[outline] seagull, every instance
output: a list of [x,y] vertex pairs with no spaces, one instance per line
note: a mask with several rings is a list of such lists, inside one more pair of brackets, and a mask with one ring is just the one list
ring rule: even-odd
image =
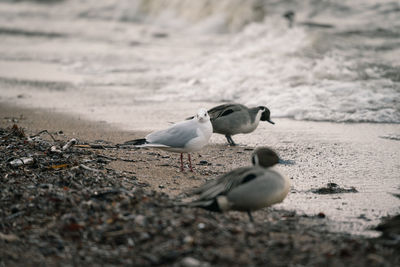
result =
[[263,106],[253,107],[255,108],[249,108],[243,105],[234,103],[232,104],[225,104],[217,106],[213,108],[208,111],[213,127],[213,132],[215,133],[224,134],[228,142],[231,146],[235,146],[237,144],[232,140],[232,135],[243,133],[243,134],[253,132],[257,127],[260,121],[267,121],[272,124],[276,124],[270,119],[270,111],[267,107]]
[[212,134],[212,125],[207,110],[202,107],[191,120],[187,120],[174,124],[167,129],[153,132],[147,135],[145,138],[128,141],[122,145],[134,145],[140,147],[151,147],[173,152],[180,153],[181,171],[183,171],[183,153],[188,153],[188,157],[190,169],[193,172],[191,161],[190,152],[198,151],[208,144],[208,142]]
[[275,151],[266,147],[262,147],[255,150],[252,155],[252,160],[253,166],[243,167],[235,169],[213,180],[207,182],[198,188],[192,190],[189,194],[193,195],[195,194],[200,195],[198,199],[192,202],[185,202],[175,203],[179,206],[198,207],[217,212],[224,212],[230,210],[244,211],[248,213],[249,219],[253,222],[251,211],[257,210],[278,203],[282,202],[289,192],[290,182],[288,178],[280,173],[274,166],[279,162],[279,158]]

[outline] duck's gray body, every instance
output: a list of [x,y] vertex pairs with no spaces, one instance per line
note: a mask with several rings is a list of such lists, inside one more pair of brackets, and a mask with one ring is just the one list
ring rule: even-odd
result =
[[213,108],[208,111],[211,121],[213,128],[213,132],[225,135],[229,144],[234,146],[235,144],[231,136],[237,134],[244,134],[253,132],[257,127],[260,121],[267,121],[273,124],[275,123],[270,120],[270,113],[269,109],[263,106],[260,106],[252,108],[247,108],[246,106],[239,104],[223,104]]
[[195,201],[185,204],[188,206],[199,207],[213,211],[222,212],[230,210],[247,211],[252,220],[250,212],[282,202],[288,193],[290,186],[289,179],[283,175],[276,169],[272,166],[279,162],[279,158],[274,155],[267,155],[268,158],[261,158],[263,153],[270,153],[271,150],[264,148],[255,151],[253,155],[253,162],[254,166],[238,168],[221,176],[214,180],[208,182],[191,192],[193,194],[198,194],[199,198]]
[[223,196],[218,197],[217,200],[222,210],[254,211],[278,203],[282,202],[288,193],[290,185],[287,179],[284,179],[282,175],[277,171],[264,169],[256,166],[250,173],[251,177],[255,176],[252,180],[246,181],[249,176],[244,177],[241,184],[230,191],[226,195],[226,201]]
[[229,210],[248,211],[254,211],[281,202],[287,195],[289,188],[289,181],[285,178],[276,170],[256,166],[252,167],[246,167],[240,168],[228,173],[209,184],[199,189],[200,196],[198,200],[191,204],[198,207],[201,203],[201,207],[211,210],[224,212]]

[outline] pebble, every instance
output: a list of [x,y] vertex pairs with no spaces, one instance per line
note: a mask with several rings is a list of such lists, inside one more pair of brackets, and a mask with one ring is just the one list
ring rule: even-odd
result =
[[209,161],[204,160],[200,160],[198,164],[199,165],[208,165],[209,166],[213,164],[208,162]]
[[185,236],[184,241],[183,239],[184,243],[192,244],[194,242],[194,238],[191,236]]
[[0,232],[0,240],[3,240],[9,242],[14,242],[19,240],[19,239],[16,235],[12,234],[4,234]]
[[185,257],[184,259],[183,257],[181,264],[183,265],[181,266],[188,267],[197,267],[201,266],[201,262],[198,260],[194,258],[190,257]]
[[34,162],[33,158],[29,157],[24,157],[16,159],[15,159],[8,163],[13,167],[18,167],[24,165],[29,165],[33,163]]
[[146,218],[144,217],[146,216],[141,215],[137,215],[134,220],[136,224],[143,226],[145,225]]

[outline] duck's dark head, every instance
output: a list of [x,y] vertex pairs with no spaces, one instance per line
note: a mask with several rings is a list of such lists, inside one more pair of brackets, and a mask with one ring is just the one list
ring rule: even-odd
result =
[[266,168],[271,167],[278,163],[279,163],[279,157],[275,151],[267,147],[261,147],[256,149],[255,149],[252,155],[252,164]]
[[262,114],[260,120],[263,121],[267,121],[272,124],[276,124],[272,121],[271,122],[270,115],[270,111],[267,107],[263,106],[259,106],[258,109],[262,111]]

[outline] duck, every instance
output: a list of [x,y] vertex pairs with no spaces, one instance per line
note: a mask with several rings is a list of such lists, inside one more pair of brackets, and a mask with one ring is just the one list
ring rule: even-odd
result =
[[215,212],[224,212],[232,210],[247,212],[251,222],[254,222],[251,212],[282,202],[288,194],[290,187],[290,180],[277,169],[275,165],[280,161],[278,154],[270,148],[266,147],[261,147],[254,150],[251,157],[252,166],[240,167],[207,182],[199,187],[188,192],[189,196],[199,195],[196,200],[189,202],[181,202],[176,204],[180,206],[196,207]]
[[232,138],[233,135],[240,134],[247,134],[253,132],[257,128],[260,121],[266,121],[272,124],[275,124],[270,117],[271,114],[269,109],[264,106],[260,106],[249,108],[244,105],[235,103],[228,104],[223,104],[212,108],[208,110],[214,133],[223,134],[226,138],[230,146],[235,146],[236,144]]

